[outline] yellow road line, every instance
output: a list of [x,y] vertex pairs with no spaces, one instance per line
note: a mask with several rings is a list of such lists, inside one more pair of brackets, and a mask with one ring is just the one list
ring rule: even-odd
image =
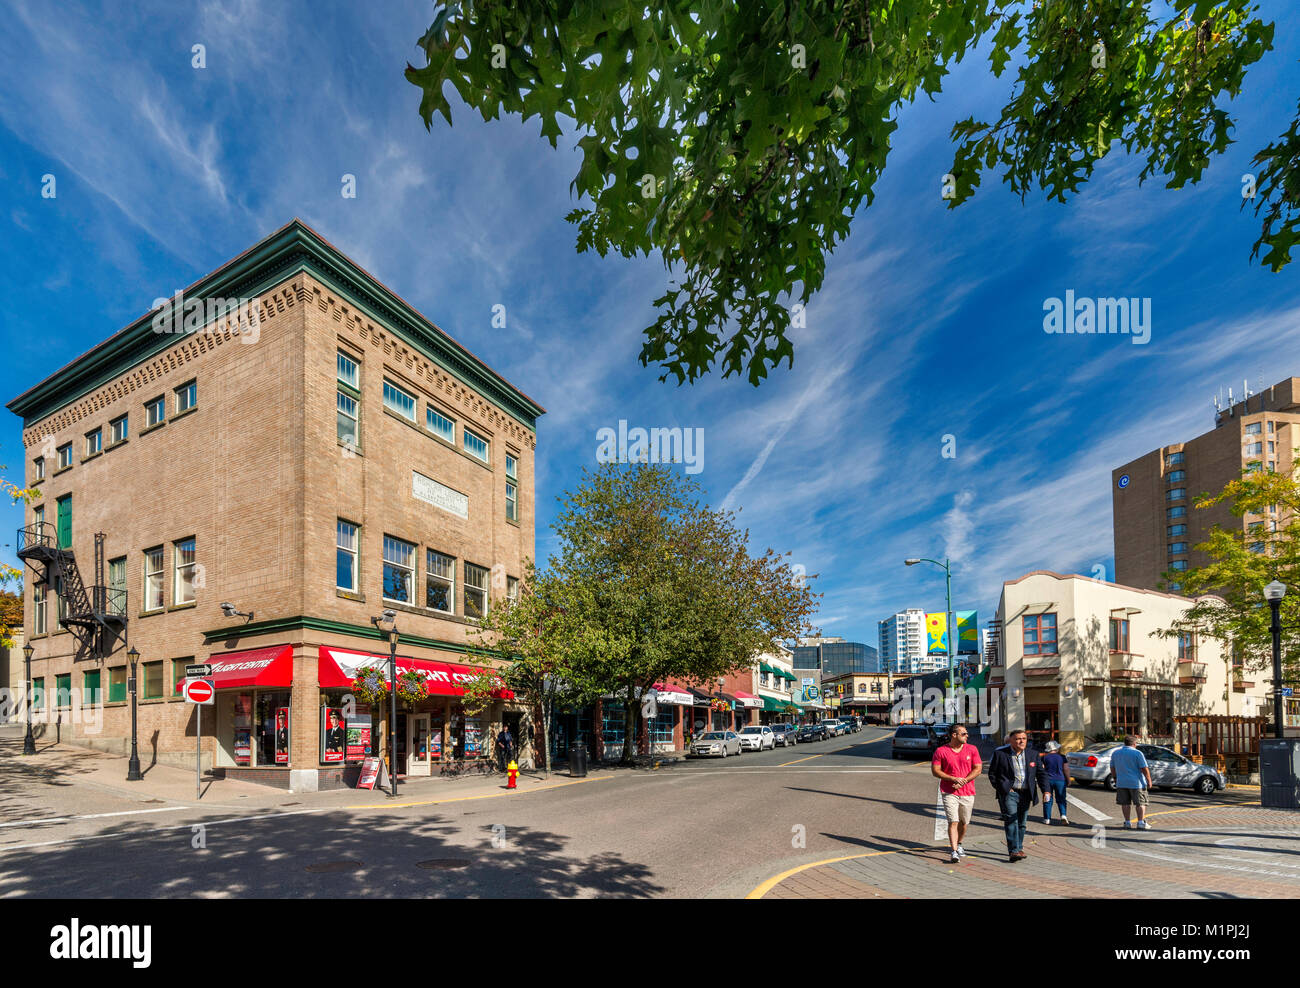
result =
[[1155,813],[1146,813],[1145,818],[1181,813],[1191,812],[1195,812],[1206,809],[1220,807],[1231,807],[1243,805],[1236,803],[1220,803],[1208,804],[1197,806],[1173,810],[1160,811]]
[[360,804],[337,807],[341,809],[383,809],[400,808],[477,800],[543,791],[590,782],[610,781],[614,776],[605,776],[546,785],[535,789],[521,789],[471,796],[400,803]]
[[908,853],[913,849],[895,849],[886,851],[868,852],[826,859],[795,867],[765,881],[749,893],[745,899],[761,899],[778,884],[788,878],[809,869],[838,862],[898,853]]
[[1236,788],[1257,790],[1261,788],[1259,784],[1244,784],[1228,783],[1227,788]]
[[825,755],[828,752],[823,752],[818,754],[799,759],[785,763],[781,763],[776,767],[782,767],[795,764]]

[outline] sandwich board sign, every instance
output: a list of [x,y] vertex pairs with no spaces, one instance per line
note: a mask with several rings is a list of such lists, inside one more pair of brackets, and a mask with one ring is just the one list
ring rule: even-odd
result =
[[381,757],[371,757],[363,760],[360,774],[357,784],[357,789],[369,789],[373,791],[377,785],[381,790],[389,785],[388,775],[385,764]]

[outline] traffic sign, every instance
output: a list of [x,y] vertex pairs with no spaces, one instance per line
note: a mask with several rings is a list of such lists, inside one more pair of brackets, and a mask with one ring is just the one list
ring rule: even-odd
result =
[[183,695],[188,702],[203,705],[213,705],[215,698],[215,690],[212,679],[197,678],[187,678],[183,686]]
[[1291,697],[1293,694],[1293,687],[1282,687],[1281,692],[1282,696],[1287,697]]
[[188,678],[195,678],[212,676],[212,666],[209,664],[192,664],[185,666],[185,676]]

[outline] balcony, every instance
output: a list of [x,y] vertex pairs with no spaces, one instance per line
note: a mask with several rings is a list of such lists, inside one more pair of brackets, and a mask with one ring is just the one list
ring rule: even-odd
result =
[[1234,670],[1232,685],[1233,692],[1242,693],[1254,688],[1255,684],[1252,680],[1247,680],[1241,677],[1240,671]]
[[1206,683],[1206,664],[1187,660],[1180,660],[1178,666],[1179,681],[1181,685],[1194,685]]
[[1023,673],[1026,678],[1033,677],[1047,677],[1059,675],[1060,671],[1060,654],[1050,655],[1028,655],[1023,657],[1022,664]]
[[1110,677],[1112,681],[1139,680],[1145,677],[1146,670],[1145,657],[1134,653],[1111,651],[1109,658]]

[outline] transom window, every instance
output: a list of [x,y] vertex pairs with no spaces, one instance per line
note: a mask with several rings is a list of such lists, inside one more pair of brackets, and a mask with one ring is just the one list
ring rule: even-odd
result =
[[430,549],[427,552],[426,581],[426,607],[445,613],[455,613],[454,594],[455,558]]
[[110,441],[114,444],[124,441],[128,436],[128,416],[124,415],[114,420],[110,424]]
[[353,592],[357,592],[357,574],[358,526],[341,519],[337,520],[336,553],[336,585],[338,589]]
[[412,422],[416,421],[416,412],[417,402],[415,397],[401,388],[386,379],[383,386],[383,400],[384,406]]
[[86,434],[86,455],[91,456],[99,453],[102,449],[102,429],[98,428]]
[[191,381],[175,389],[175,403],[177,413],[186,411],[196,406],[197,400],[197,381]]
[[463,434],[464,447],[467,452],[485,462],[489,462],[489,442],[465,427]]
[[426,423],[428,430],[454,445],[455,439],[455,424],[453,420],[443,415],[431,406],[426,406]]
[[146,418],[146,427],[157,425],[165,420],[165,399],[160,395],[159,397],[150,401],[145,404]]
[[164,554],[163,546],[144,551],[144,611],[161,610],[164,605],[164,584],[163,580]]
[[1025,655],[1038,655],[1057,654],[1057,614],[1049,612],[1037,615],[1028,615],[1023,618],[1023,651]]
[[465,567],[465,616],[469,618],[481,618],[487,615],[488,603],[489,569],[466,562]]
[[387,599],[405,603],[412,603],[415,574],[415,545],[385,534],[383,553],[384,560],[383,581],[383,596]]

